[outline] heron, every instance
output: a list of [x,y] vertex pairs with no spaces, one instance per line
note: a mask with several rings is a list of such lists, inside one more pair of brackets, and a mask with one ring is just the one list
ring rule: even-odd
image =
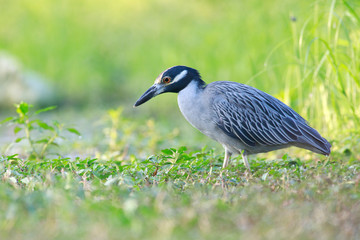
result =
[[227,167],[233,154],[241,154],[246,167],[250,172],[250,166],[248,160],[248,155],[267,152],[293,146],[305,149],[328,156],[331,151],[331,144],[324,138],[314,128],[310,127],[306,120],[288,106],[276,98],[256,88],[236,82],[226,81],[218,81],[207,84],[203,81],[197,69],[179,65],[167,69],[158,76],[153,85],[135,102],[134,107],[141,105],[157,95],[168,92],[178,93],[178,105],[182,114],[189,123],[205,135],[218,142],[225,148],[225,154],[223,164],[223,168]]

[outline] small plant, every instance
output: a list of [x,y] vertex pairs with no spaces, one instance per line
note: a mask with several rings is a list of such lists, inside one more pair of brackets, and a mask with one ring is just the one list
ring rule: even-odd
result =
[[15,105],[16,107],[17,116],[7,118],[0,123],[0,124],[9,123],[16,126],[14,128],[14,133],[19,136],[13,143],[18,143],[25,140],[29,143],[30,151],[29,159],[43,160],[48,152],[50,146],[58,146],[55,140],[62,139],[66,139],[60,135],[64,129],[76,135],[80,136],[80,134],[76,129],[72,128],[65,128],[64,125],[55,120],[50,124],[47,123],[39,119],[34,119],[34,117],[43,112],[46,112],[54,109],[56,106],[52,106],[45,108],[32,112],[30,110],[33,106],[25,102],[21,102]]
[[[101,143],[104,147],[103,152],[98,154],[96,158],[103,159],[107,159],[121,160],[128,159],[133,154],[141,154],[145,155],[151,153],[156,153],[157,150],[161,148],[164,142],[169,145],[176,141],[179,131],[178,129],[175,129],[171,132],[166,134],[162,134],[159,129],[159,128],[152,119],[148,119],[145,125],[140,126],[132,119],[126,118],[123,113],[123,108],[121,107],[115,109],[109,109],[101,121],[104,125],[103,132],[103,142]],[[172,139],[166,141],[164,139]]]

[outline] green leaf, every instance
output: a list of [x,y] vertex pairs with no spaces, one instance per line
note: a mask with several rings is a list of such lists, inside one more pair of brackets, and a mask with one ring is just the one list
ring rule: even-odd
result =
[[24,137],[19,137],[21,138],[17,138],[15,141],[15,143],[18,143],[24,139]]
[[187,147],[185,146],[181,146],[178,150],[179,153],[183,153],[183,152],[187,151]]
[[24,102],[20,102],[20,104],[16,105],[17,109],[17,112],[21,115],[27,115],[30,107],[32,107],[32,105],[27,104],[29,103]]
[[288,154],[284,154],[282,157],[282,161],[283,159],[284,161],[289,159],[289,155]]
[[8,122],[9,122],[15,119],[14,117],[8,117],[6,118],[2,121],[0,123],[1,124]]
[[39,114],[40,113],[49,111],[54,109],[58,106],[51,106],[44,108],[36,111],[34,114],[35,115]]
[[6,157],[8,161],[9,160],[17,160],[20,158],[17,158],[18,154],[14,154]]
[[20,130],[21,132],[22,128],[18,126],[17,125],[14,129],[14,134],[17,134]]
[[67,128],[67,132],[68,131],[79,136],[81,136],[80,132],[74,128]]
[[41,139],[34,142],[36,143],[48,143],[49,141],[49,139],[47,138],[43,139]]
[[160,151],[166,155],[172,155],[173,153],[174,152],[170,149],[164,149]]
[[38,119],[37,123],[39,126],[40,127],[46,130],[49,130],[54,131],[54,128],[46,123],[39,120]]

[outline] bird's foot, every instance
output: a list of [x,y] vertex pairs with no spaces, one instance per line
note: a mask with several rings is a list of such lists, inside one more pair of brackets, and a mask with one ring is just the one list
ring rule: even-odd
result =
[[247,181],[250,181],[248,180],[252,179],[252,173],[250,169],[246,169],[244,173],[244,175]]
[[[223,170],[221,170],[220,174],[221,186],[223,190],[224,188],[224,190],[228,188],[228,184],[226,182],[226,178],[225,174],[226,175],[225,171],[227,172],[227,170]],[[223,172],[224,173],[224,174],[223,176]]]

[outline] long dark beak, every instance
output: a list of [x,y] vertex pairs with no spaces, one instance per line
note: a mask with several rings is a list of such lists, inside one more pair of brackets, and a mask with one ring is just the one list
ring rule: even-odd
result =
[[136,107],[146,102],[152,98],[157,95],[156,92],[157,88],[154,86],[151,87],[138,99],[134,105],[134,107]]

